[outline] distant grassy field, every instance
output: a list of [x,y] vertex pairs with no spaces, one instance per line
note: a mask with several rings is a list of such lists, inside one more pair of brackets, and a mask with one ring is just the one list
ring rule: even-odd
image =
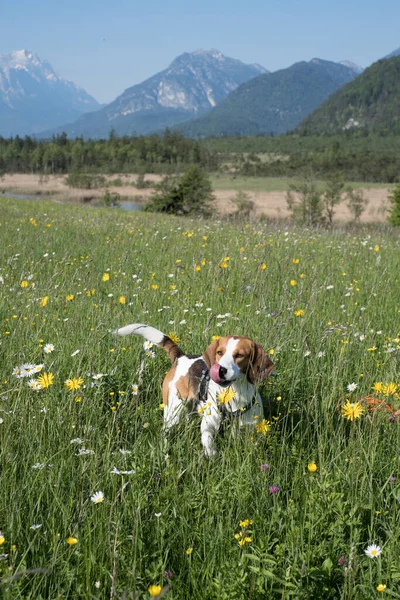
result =
[[[299,179],[286,178],[282,177],[247,177],[227,175],[226,174],[220,175],[216,174],[211,176],[212,183],[214,190],[231,190],[238,191],[240,190],[258,192],[285,191],[289,189],[292,184],[296,185],[300,183]],[[357,182],[350,182],[349,185],[354,188],[389,189],[395,187],[391,184]],[[316,182],[322,190],[326,184],[322,181]]]
[[[0,464],[2,479],[0,502],[0,588],[3,599],[149,598],[239,600],[270,598],[368,600],[383,595],[400,599],[400,444],[399,399],[400,300],[399,287],[400,259],[399,236],[385,227],[344,233],[305,231],[263,224],[233,226],[222,222],[187,220],[147,214],[0,198]],[[218,441],[218,458],[209,461],[202,457],[197,418],[174,429],[165,446],[163,438],[160,384],[169,365],[165,353],[154,347],[154,357],[145,353],[139,338],[115,338],[112,329],[135,321],[148,323],[179,337],[181,346],[189,353],[202,353],[213,335],[246,334],[262,344],[273,358],[277,374],[261,388],[269,426],[262,432],[247,430],[231,435],[234,424],[228,423]],[[377,401],[371,413],[366,398],[372,392]]]

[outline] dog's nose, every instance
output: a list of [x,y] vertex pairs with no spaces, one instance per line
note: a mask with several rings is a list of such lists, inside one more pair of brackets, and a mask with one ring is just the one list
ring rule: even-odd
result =
[[220,366],[219,371],[219,375],[221,379],[224,379],[227,372],[227,368],[226,368],[222,366]]

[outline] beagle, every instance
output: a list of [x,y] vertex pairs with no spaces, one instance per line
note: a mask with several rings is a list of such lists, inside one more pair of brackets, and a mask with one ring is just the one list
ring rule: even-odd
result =
[[117,334],[121,336],[132,334],[140,336],[164,349],[169,356],[172,366],[165,377],[162,386],[162,393],[164,408],[164,426],[167,431],[179,421],[185,407],[190,411],[196,410],[201,416],[201,439],[205,455],[210,457],[216,454],[215,438],[224,417],[231,417],[238,420],[239,425],[255,424],[264,418],[263,407],[256,385],[272,373],[274,365],[262,347],[247,337],[235,336],[224,336],[213,341],[202,356],[185,355],[178,345],[162,332],[146,324],[131,324],[116,330]]

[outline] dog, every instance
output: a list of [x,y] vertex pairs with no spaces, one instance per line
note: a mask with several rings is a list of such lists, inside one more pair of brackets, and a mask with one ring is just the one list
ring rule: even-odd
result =
[[162,386],[162,393],[164,408],[164,426],[167,431],[180,420],[185,408],[190,412],[196,410],[201,416],[201,440],[205,455],[210,458],[216,454],[215,439],[223,419],[229,417],[236,420],[239,425],[255,424],[264,418],[263,404],[256,385],[273,373],[274,366],[268,355],[260,344],[256,343],[249,338],[240,336],[224,336],[214,340],[207,348],[203,355],[186,355],[174,341],[162,332],[151,326],[137,323],[128,325],[114,331],[120,336],[132,334],[142,337],[163,349],[169,356],[172,366],[165,377]]

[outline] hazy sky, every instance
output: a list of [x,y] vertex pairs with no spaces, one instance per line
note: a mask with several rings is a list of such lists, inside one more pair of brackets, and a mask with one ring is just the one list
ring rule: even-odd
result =
[[257,62],[271,70],[284,68],[300,60],[308,60],[314,57],[337,61],[347,59],[363,66],[367,66],[400,46],[400,0],[196,0],[149,0],[141,2],[131,0],[0,0],[0,54],[24,48],[34,51],[42,58],[48,60],[58,74],[79,84],[101,102],[110,102],[125,89],[164,69],[179,53],[201,49],[217,48],[226,55],[249,63]]

